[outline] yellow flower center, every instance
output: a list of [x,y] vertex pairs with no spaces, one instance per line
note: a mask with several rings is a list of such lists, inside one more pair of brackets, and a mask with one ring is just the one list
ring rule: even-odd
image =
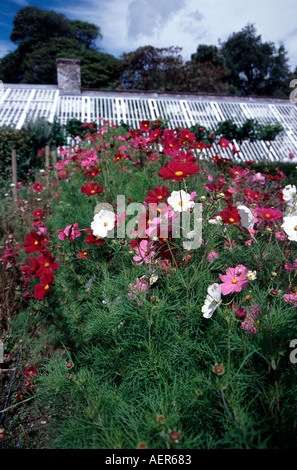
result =
[[45,263],[44,266],[45,268],[49,267],[49,263]]
[[294,228],[295,231],[297,231],[297,224]]
[[38,245],[38,241],[36,241],[35,240],[34,245]]
[[104,222],[104,226],[107,226],[109,224],[106,222]]
[[179,176],[183,175],[183,172],[182,171],[178,171],[174,173],[176,174],[174,175]]
[[49,285],[46,285],[44,289],[47,290],[49,289]]
[[229,218],[229,222],[233,223],[235,220],[234,218]]
[[183,201],[179,201],[178,203],[181,207],[183,205]]
[[160,195],[156,197],[159,199],[162,199],[162,196]]
[[91,190],[91,193],[95,193],[95,190]]
[[232,282],[233,284],[237,284],[238,282],[238,280],[237,279],[233,279]]
[[272,216],[268,213],[266,213],[265,216],[266,218],[270,218]]

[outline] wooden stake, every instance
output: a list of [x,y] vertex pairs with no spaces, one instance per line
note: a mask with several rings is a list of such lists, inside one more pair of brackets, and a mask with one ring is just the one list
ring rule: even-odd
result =
[[49,172],[48,168],[50,165],[50,147],[47,145],[45,148],[45,168],[47,173],[46,174],[46,179],[47,185],[49,180],[48,177],[48,170]]
[[17,188],[17,157],[16,150],[14,149],[12,149],[12,154],[11,152],[12,160],[12,181],[14,185],[13,188],[13,195],[14,201],[16,204],[18,199]]
[[45,167],[49,167],[50,165],[50,147],[47,145],[45,148]]

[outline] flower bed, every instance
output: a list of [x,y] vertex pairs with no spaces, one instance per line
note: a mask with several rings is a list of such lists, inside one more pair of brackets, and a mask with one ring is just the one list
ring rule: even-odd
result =
[[[21,300],[31,304],[30,329],[25,347],[26,359],[14,399],[15,404],[29,396],[37,406],[33,413],[47,415],[47,439],[42,445],[53,448],[193,449],[208,448],[278,448],[295,446],[296,392],[297,367],[291,341],[297,338],[297,249],[297,190],[278,167],[273,172],[253,170],[253,162],[234,165],[230,141],[220,139],[221,148],[230,148],[230,159],[213,154],[212,145],[199,142],[188,129],[162,129],[159,123],[143,121],[139,130],[124,131],[107,123],[70,149],[65,149],[59,162],[31,184],[21,185],[19,209],[25,222],[8,243],[1,261],[18,279]],[[11,325],[12,336],[2,336],[11,348],[19,330],[22,313],[15,315]],[[12,430],[8,428],[3,434],[12,447]]]

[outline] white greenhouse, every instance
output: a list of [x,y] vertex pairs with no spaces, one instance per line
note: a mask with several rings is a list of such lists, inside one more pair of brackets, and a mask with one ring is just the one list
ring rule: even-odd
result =
[[84,122],[96,121],[101,118],[117,125],[122,121],[133,128],[137,128],[142,119],[154,120],[160,118],[167,119],[169,128],[188,128],[198,123],[202,126],[212,130],[221,121],[232,119],[238,126],[252,117],[262,124],[273,123],[281,123],[284,129],[283,135],[277,140],[271,143],[260,141],[252,143],[244,142],[240,147],[240,152],[236,158],[243,160],[259,160],[268,159],[272,161],[289,161],[293,154],[297,156],[297,106],[289,100],[289,95],[287,100],[252,98],[247,97],[243,98],[224,96],[214,96],[187,94],[122,92],[118,91],[82,90],[80,86],[80,74],[78,69],[78,86],[73,85],[73,73],[71,83],[67,82],[67,70],[64,69],[63,79],[59,78],[58,69],[58,85],[37,85],[3,84],[0,96],[0,126],[7,125],[12,125],[19,129],[23,126],[26,121],[43,118],[51,122],[56,118],[62,125],[72,118],[76,118]]

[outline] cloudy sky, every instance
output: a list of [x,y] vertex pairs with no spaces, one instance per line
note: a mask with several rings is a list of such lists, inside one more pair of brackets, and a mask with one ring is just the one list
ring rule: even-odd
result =
[[101,29],[103,40],[97,43],[102,51],[118,57],[124,52],[128,52],[136,49],[141,46],[150,45],[157,47],[182,46],[181,54],[187,61],[200,44],[211,44],[218,45],[218,40],[225,41],[232,32],[240,31],[247,23],[254,23],[263,41],[273,42],[277,47],[283,44],[287,50],[290,66],[293,70],[297,65],[297,0],[79,0],[1,0],[0,25],[0,58],[10,51],[14,50],[15,46],[9,39],[13,26],[13,18],[18,11],[25,6],[33,6],[62,13],[71,19],[78,19],[97,24]]

